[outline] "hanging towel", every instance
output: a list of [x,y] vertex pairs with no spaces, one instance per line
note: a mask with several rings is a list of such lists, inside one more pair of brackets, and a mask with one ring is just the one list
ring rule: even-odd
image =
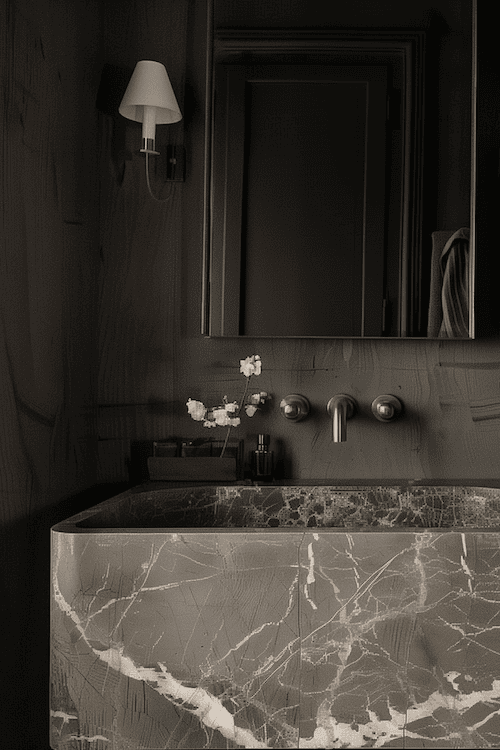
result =
[[432,233],[432,249],[430,295],[428,321],[428,337],[440,337],[444,338],[469,337],[469,246],[470,232],[469,228],[462,228],[458,230],[437,231]]

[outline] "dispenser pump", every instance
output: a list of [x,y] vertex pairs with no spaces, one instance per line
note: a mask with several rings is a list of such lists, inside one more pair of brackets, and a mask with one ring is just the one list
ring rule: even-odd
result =
[[258,450],[261,451],[267,451],[269,445],[270,439],[269,435],[263,434],[259,434],[258,437]]

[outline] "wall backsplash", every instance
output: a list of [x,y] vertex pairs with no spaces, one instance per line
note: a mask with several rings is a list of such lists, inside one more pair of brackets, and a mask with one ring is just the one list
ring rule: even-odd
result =
[[[352,478],[493,478],[499,476],[498,442],[500,438],[500,366],[497,342],[442,342],[293,341],[226,341],[223,361],[228,363],[226,369],[216,362],[205,368],[184,370],[180,361],[177,384],[189,381],[189,393],[202,396],[207,393],[220,396],[233,391],[238,379],[237,368],[229,365],[247,354],[248,344],[262,356],[263,368],[259,386],[273,394],[273,400],[263,413],[245,422],[233,432],[246,438],[246,451],[253,449],[258,432],[270,432],[275,453],[284,458],[286,478],[306,479],[325,478],[344,480]],[[346,444],[332,443],[331,421],[326,411],[327,400],[337,393],[350,393],[358,402],[358,412],[348,423]],[[382,393],[392,393],[402,400],[405,413],[397,420],[387,425],[377,421],[370,412],[373,399]],[[307,396],[311,403],[311,414],[301,423],[290,423],[279,414],[279,400],[293,392]],[[183,392],[179,392],[177,413],[173,425],[174,432],[200,436],[209,432],[189,422],[184,415]],[[222,356],[220,341],[189,342],[189,350]]]

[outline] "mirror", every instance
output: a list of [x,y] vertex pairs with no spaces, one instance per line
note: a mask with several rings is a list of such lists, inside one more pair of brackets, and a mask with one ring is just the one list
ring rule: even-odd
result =
[[441,1],[429,6],[415,0],[407,4],[386,0],[370,8],[361,0],[350,2],[336,27],[304,28],[230,26],[233,3],[216,0],[208,79],[206,158],[206,200],[202,331],[209,336],[296,337],[355,337],[474,338],[475,202],[475,0]]

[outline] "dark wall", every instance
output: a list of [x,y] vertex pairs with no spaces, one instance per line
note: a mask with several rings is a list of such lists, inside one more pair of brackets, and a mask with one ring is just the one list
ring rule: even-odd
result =
[[1,135],[2,142],[0,228],[0,505],[2,605],[2,715],[1,746],[28,750],[48,747],[49,527],[78,503],[67,500],[97,482],[96,383],[97,282],[99,249],[98,178],[98,122],[94,104],[100,70],[100,18],[98,2],[43,0],[36,3],[22,1],[1,3],[0,17]]

